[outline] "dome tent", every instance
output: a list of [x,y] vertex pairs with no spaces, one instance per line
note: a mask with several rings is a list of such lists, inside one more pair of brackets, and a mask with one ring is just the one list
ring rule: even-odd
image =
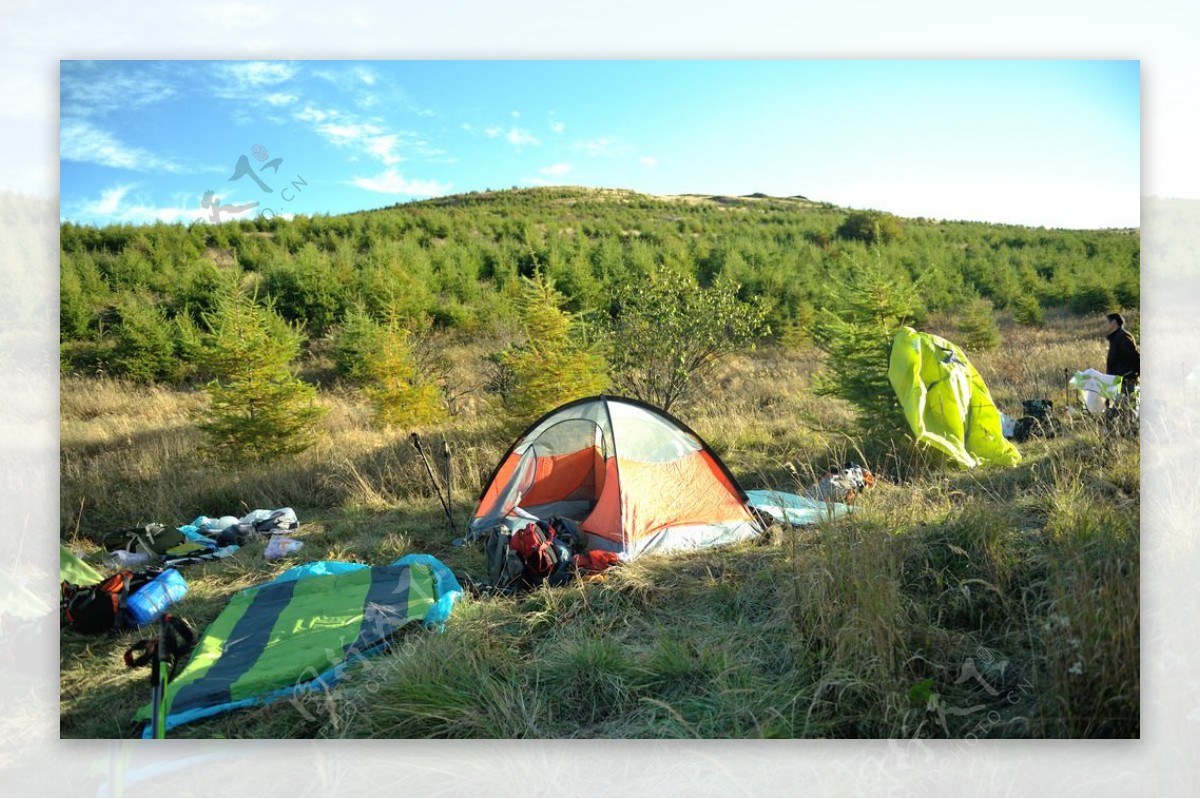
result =
[[645,553],[709,547],[756,536],[762,529],[747,506],[747,496],[725,466],[698,435],[674,417],[646,403],[621,397],[595,396],[570,402],[545,415],[524,432],[500,461],[483,490],[469,526],[471,538],[503,522],[515,529],[533,519],[561,517],[577,521],[588,536],[589,548],[616,552],[626,559]]

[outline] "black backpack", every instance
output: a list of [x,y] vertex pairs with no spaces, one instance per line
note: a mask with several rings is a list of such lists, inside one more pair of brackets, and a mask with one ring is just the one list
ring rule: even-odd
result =
[[135,527],[108,533],[103,535],[100,543],[110,552],[122,549],[132,552],[142,552],[159,559],[163,558],[169,550],[183,543],[187,540],[183,533],[174,528],[168,528],[161,524],[153,523],[140,527]]
[[134,626],[127,609],[127,598],[159,575],[161,571],[152,569],[138,572],[121,571],[95,585],[82,587],[64,581],[60,588],[60,624],[82,633],[93,634],[130,628]]
[[1022,405],[1025,415],[1015,422],[1012,438],[1016,443],[1023,443],[1036,436],[1051,438],[1056,437],[1058,430],[1058,421],[1053,414],[1053,402],[1047,399],[1022,400]]

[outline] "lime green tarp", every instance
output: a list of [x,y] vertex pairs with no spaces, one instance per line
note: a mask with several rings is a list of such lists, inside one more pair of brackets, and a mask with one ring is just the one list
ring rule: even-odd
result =
[[[412,622],[442,623],[462,590],[451,572],[432,555],[410,555],[391,565],[378,567],[322,561],[293,569],[270,582],[236,593],[219,616],[208,626],[184,669],[170,682],[167,693],[166,729],[234,708],[262,704],[334,684],[348,663],[377,650],[402,628]],[[147,704],[136,714],[135,720],[148,720],[152,709]]]
[[888,375],[912,430],[919,442],[936,448],[968,467],[985,464],[1014,465],[1021,459],[1018,450],[1003,437],[1000,415],[983,380],[959,347],[940,337],[905,327],[898,331],[893,342]]
[[82,586],[94,585],[104,580],[104,576],[102,575],[60,543],[60,581],[66,581],[72,584]]

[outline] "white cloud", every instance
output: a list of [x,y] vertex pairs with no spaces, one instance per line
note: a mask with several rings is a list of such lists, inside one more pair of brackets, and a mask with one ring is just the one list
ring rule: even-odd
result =
[[298,70],[296,66],[286,62],[250,61],[252,62],[224,63],[217,65],[217,77],[219,82],[218,95],[225,97],[238,97],[257,92],[290,80],[297,74]]
[[514,119],[520,118],[520,112],[515,110],[511,112],[511,114]]
[[573,168],[571,164],[563,163],[560,163],[539,169],[539,172],[544,175],[561,176],[570,172]]
[[565,124],[559,121],[555,121],[550,124],[551,131],[557,134],[562,134],[565,130],[566,127]]
[[288,105],[298,100],[297,95],[279,92],[270,94],[266,95],[263,99],[268,103],[274,106],[281,106]]
[[[378,117],[369,117],[367,122],[354,114],[331,109],[322,110],[307,106],[302,112],[292,114],[295,119],[312,123],[315,132],[335,146],[352,148],[390,168],[406,159],[402,154],[427,158],[446,156],[446,151],[431,146],[429,142],[421,139],[419,133],[409,130],[390,131]],[[368,182],[381,180],[384,178],[361,178]]]
[[200,199],[183,196],[175,197],[176,205],[154,205],[140,199],[126,203],[133,185],[118,185],[102,191],[99,199],[81,201],[67,217],[106,224],[117,223],[147,223],[158,221],[170,223],[200,220],[210,220],[210,211],[200,206]]
[[169,98],[176,94],[176,89],[147,70],[119,71],[110,67],[98,72],[95,62],[63,62],[61,69],[60,92],[63,119],[141,108]]
[[369,71],[365,70],[359,70],[358,75],[359,79],[364,83],[368,85],[372,85],[375,83],[376,79],[375,75]]
[[324,111],[306,105],[302,111],[294,113],[293,117],[298,120],[318,123],[322,122],[326,119],[336,117],[338,112],[334,110]]
[[398,134],[392,134],[376,136],[366,139],[366,149],[368,153],[378,159],[384,164],[390,166],[398,163],[404,160],[395,152],[399,142]]
[[530,133],[520,128],[514,127],[509,130],[506,137],[507,141],[516,146],[529,145],[535,146],[540,145],[540,141]]
[[413,196],[436,196],[446,194],[451,189],[451,184],[446,184],[433,180],[410,180],[403,177],[399,171],[392,167],[373,177],[355,177],[349,184],[362,189],[383,194]]
[[76,120],[63,123],[60,132],[60,157],[65,160],[78,161],[145,172],[182,172],[184,168],[169,159],[161,157],[142,148],[127,145],[120,142],[111,134],[94,126],[88,122]]
[[490,126],[484,129],[484,135],[489,138],[495,138],[504,134],[503,128],[496,126]]
[[329,123],[318,126],[317,132],[329,139],[335,145],[342,146],[368,140],[382,133],[382,129],[375,125],[368,123]]
[[628,150],[628,147],[620,143],[617,139],[609,137],[600,137],[595,139],[575,141],[572,145],[573,150],[581,151],[590,157],[612,157]]
[[653,167],[657,165],[657,159],[651,156],[644,156],[639,159],[639,163],[647,167]]
[[97,215],[106,216],[112,215],[120,205],[123,199],[132,187],[131,185],[119,185],[103,191],[101,195],[101,199],[94,204],[93,210]]

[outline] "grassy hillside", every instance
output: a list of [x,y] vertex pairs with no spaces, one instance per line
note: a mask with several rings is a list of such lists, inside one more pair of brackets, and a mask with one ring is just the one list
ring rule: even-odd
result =
[[568,298],[568,308],[601,325],[614,311],[613,296],[621,287],[665,268],[693,275],[706,287],[723,278],[739,285],[741,298],[762,305],[774,340],[803,341],[820,309],[838,310],[835,283],[870,263],[883,263],[914,298],[914,318],[959,310],[981,297],[1026,319],[1042,310],[1063,305],[1082,314],[1138,306],[1140,236],[1129,230],[1073,231],[896,217],[880,212],[855,211],[798,198],[701,196],[656,197],[615,190],[548,188],[465,194],[344,216],[246,220],[224,224],[82,227],[67,223],[60,230],[62,283],[60,310],[63,369],[68,374],[122,376],[141,381],[181,383],[196,375],[188,340],[225,286],[238,283],[302,328],[315,352],[356,307],[377,319],[397,319],[414,326],[427,319],[436,331],[473,340],[503,333],[511,324],[520,277],[544,272]]
[[[968,472],[908,462],[903,454],[875,465],[883,478],[848,519],[800,531],[772,529],[762,541],[688,555],[642,558],[598,580],[511,598],[463,599],[442,636],[414,630],[330,693],[188,725],[174,734],[190,737],[408,736],[653,737],[833,736],[978,737],[1138,736],[1139,732],[1139,451],[1136,439],[1112,437],[1091,423],[1077,422],[1059,437],[1025,444],[1019,467]],[[382,565],[408,552],[429,552],[453,567],[479,573],[482,554],[454,547],[406,430],[378,430],[360,394],[334,383],[321,392],[324,437],[311,449],[290,459],[247,467],[200,454],[203,438],[191,420],[205,395],[183,386],[68,375],[62,379],[61,530],[64,541],[95,559],[100,553],[90,537],[113,527],[291,505],[299,512],[306,549],[286,561],[269,563],[254,544],[223,563],[186,568],[191,591],[178,609],[201,627],[216,617],[231,593],[306,560],[331,557]],[[767,343],[724,364],[711,394],[682,417],[717,450],[744,486],[794,490],[855,453],[848,406],[810,391],[820,355],[804,342]],[[1019,413],[1019,399],[1044,396],[1064,404],[1063,369],[1103,365],[1103,345],[1094,319],[1052,309],[1043,328],[1017,325],[1006,311],[1000,315],[1001,348],[971,355],[1002,409]],[[119,658],[135,635],[100,639],[62,634],[61,731],[65,737],[118,737],[150,692],[144,672],[127,672]],[[431,435],[444,432],[455,454],[456,517],[464,520],[483,481],[511,440],[494,414],[468,396]],[[810,219],[836,228],[838,212],[798,201],[687,201],[626,197],[618,207],[638,206],[637,224],[687,229],[689,218],[668,222],[655,215],[666,208],[700,207],[715,220],[742,214],[745,241],[786,219]],[[404,218],[455,219],[477,200],[460,197],[358,219],[369,229]],[[467,375],[479,370],[496,342],[483,330],[445,345],[454,369]],[[308,236],[316,221],[268,231],[238,230],[239,243]],[[977,228],[980,235],[1108,241],[1127,234],[1057,234]],[[955,315],[930,311],[926,328],[953,338],[960,332]],[[941,225],[909,221],[907,241],[943,235]],[[321,373],[320,348],[309,352],[306,370]],[[565,195],[555,202],[578,209],[586,200]],[[331,230],[355,220],[321,220]],[[232,230],[215,229],[203,236],[234,236]]]

